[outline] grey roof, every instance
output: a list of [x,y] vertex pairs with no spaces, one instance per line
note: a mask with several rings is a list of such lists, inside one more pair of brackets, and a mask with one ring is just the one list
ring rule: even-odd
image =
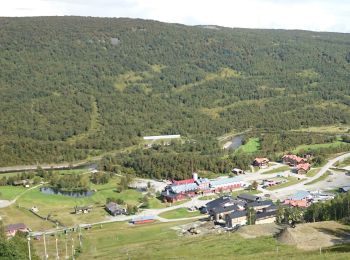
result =
[[269,211],[267,212],[257,213],[256,216],[257,221],[259,219],[263,219],[269,217],[275,216],[276,215],[276,211]]
[[124,207],[114,202],[109,202],[105,207],[110,211],[112,212],[118,210],[123,210],[124,208]]
[[247,203],[247,207],[252,207],[267,206],[271,206],[275,204],[271,201],[269,200],[265,200],[263,201],[259,201],[249,202]]
[[210,187],[215,188],[218,186],[224,185],[235,184],[233,183],[238,183],[242,180],[240,178],[236,177],[232,177],[228,178],[223,178],[212,180],[210,180]]
[[249,201],[256,201],[260,199],[260,197],[246,193],[241,193],[243,194],[239,194],[237,197],[237,198]]
[[244,211],[234,211],[227,215],[228,218],[233,219],[245,216],[247,215],[247,211],[243,210]]
[[220,206],[216,208],[214,208],[211,210],[214,214],[218,214],[220,213],[234,211],[234,210],[238,210],[238,206],[234,204],[235,205],[232,205],[225,207]]
[[12,231],[14,231],[22,229],[27,229],[26,225],[23,223],[17,223],[15,224],[11,224],[5,227],[5,229],[7,232]]
[[346,192],[350,190],[350,186],[344,186],[339,189],[341,189],[345,191]]
[[267,212],[271,212],[274,211],[274,212],[278,210],[278,207],[276,205],[272,205],[264,209],[266,213]]
[[224,196],[214,200],[207,203],[206,202],[206,207],[209,209],[211,209],[221,206],[225,204],[233,201],[234,200],[231,196],[227,196],[227,197]]
[[307,191],[298,191],[298,192],[288,198],[288,199],[293,200],[302,200],[312,195]]

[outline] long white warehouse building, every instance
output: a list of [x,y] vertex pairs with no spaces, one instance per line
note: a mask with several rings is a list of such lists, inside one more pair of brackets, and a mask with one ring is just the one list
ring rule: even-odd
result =
[[179,135],[163,135],[159,136],[144,136],[143,139],[146,140],[154,140],[169,139],[174,139],[181,138],[181,136]]

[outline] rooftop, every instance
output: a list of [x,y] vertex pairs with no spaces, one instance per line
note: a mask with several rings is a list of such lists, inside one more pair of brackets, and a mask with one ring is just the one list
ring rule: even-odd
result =
[[241,181],[240,180],[238,177],[232,177],[228,178],[223,178],[212,180],[210,180],[210,186],[214,188],[217,186],[233,183],[237,183]]
[[290,200],[302,200],[309,197],[310,196],[312,195],[307,191],[299,191],[293,195],[287,198]]

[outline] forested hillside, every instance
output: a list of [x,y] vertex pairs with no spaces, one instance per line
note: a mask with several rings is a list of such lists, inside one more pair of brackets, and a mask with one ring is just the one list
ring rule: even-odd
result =
[[213,29],[197,26],[188,26],[133,19],[90,18],[76,17],[40,17],[36,18],[0,18],[0,165],[29,164],[40,162],[69,162],[139,143],[143,135],[170,134],[180,134],[194,139],[201,135],[213,138],[234,130],[239,131],[247,129],[264,130],[288,130],[303,127],[344,123],[350,123],[350,34],[322,33],[300,31],[233,29],[217,27]]

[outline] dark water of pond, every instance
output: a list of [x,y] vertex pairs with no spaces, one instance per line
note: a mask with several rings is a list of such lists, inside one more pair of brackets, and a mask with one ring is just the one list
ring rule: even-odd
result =
[[92,195],[96,192],[87,190],[88,191],[63,191],[56,189],[48,187],[44,187],[39,190],[42,192],[42,193],[50,195],[60,195],[72,197],[76,198],[80,198],[92,196]]
[[244,135],[238,135],[234,137],[231,141],[230,147],[229,145],[227,148],[227,149],[232,150],[238,149],[242,144],[244,137]]

